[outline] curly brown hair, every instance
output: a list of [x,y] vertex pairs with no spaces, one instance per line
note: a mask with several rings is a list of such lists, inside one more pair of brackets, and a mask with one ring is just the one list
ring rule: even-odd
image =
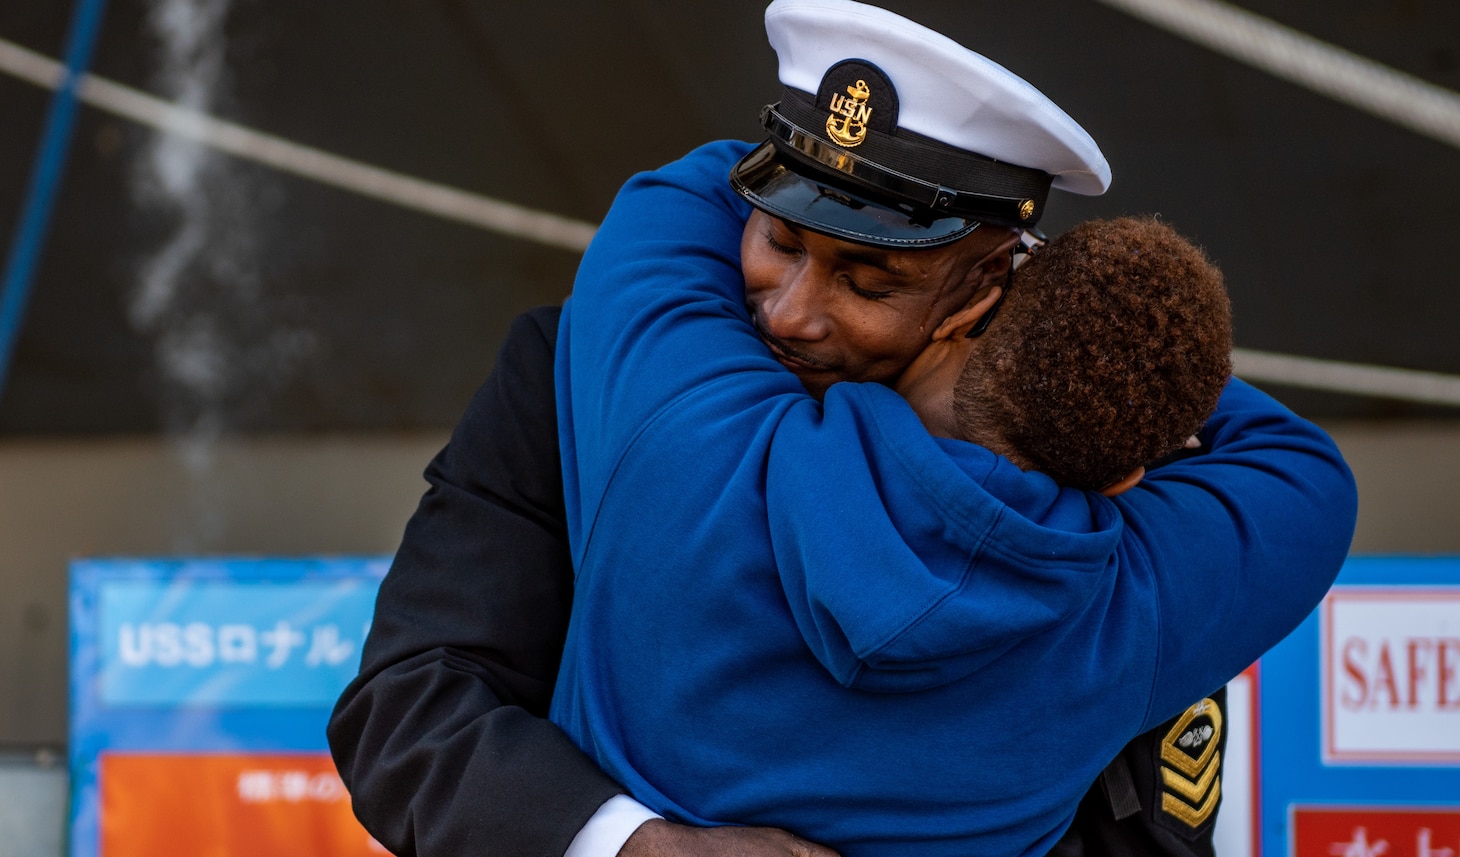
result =
[[1158,219],[1145,217],[1086,222],[1053,239],[1018,270],[999,310],[999,318],[976,343],[955,387],[954,407],[960,433],[1008,456],[1023,468],[1043,471],[1064,485],[1097,490],[1180,448],[1211,414],[1231,372],[1231,310],[1222,275],[1201,250]]

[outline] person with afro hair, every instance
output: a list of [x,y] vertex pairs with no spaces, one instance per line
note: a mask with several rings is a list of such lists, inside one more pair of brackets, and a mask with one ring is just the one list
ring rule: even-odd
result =
[[[933,433],[975,442],[1009,459],[1023,469],[1041,471],[1067,486],[1115,494],[1139,481],[1145,466],[1180,450],[1212,413],[1231,372],[1231,309],[1221,272],[1200,249],[1157,218],[1126,218],[1086,222],[1051,240],[1018,269],[994,309],[954,317],[937,332],[933,346],[905,374],[899,386]],[[999,319],[978,336],[967,335],[984,314],[997,312]]]

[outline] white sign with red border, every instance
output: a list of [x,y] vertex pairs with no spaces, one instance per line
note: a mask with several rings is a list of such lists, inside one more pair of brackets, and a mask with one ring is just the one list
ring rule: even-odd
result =
[[1323,762],[1330,764],[1398,763],[1406,765],[1452,765],[1460,761],[1460,587],[1402,588],[1354,586],[1334,588],[1325,601],[1321,612]]

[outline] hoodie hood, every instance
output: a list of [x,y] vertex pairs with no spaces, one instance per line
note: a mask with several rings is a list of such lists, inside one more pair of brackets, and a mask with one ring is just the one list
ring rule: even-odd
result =
[[[881,385],[843,383],[829,389],[819,427],[780,433],[770,449],[767,500],[774,553],[783,588],[800,633],[821,663],[844,687],[883,692],[916,692],[967,676],[1030,636],[1053,629],[1087,606],[1109,581],[1122,525],[1114,506],[1105,497],[1071,489],[1024,472],[1004,458],[975,445],[932,438],[898,395]],[[872,438],[857,449],[836,439]],[[807,419],[815,414],[800,410],[787,419]],[[838,538],[807,538],[807,534],[838,533]],[[856,400],[886,399],[872,408]],[[944,454],[930,454],[930,445],[942,446]]]

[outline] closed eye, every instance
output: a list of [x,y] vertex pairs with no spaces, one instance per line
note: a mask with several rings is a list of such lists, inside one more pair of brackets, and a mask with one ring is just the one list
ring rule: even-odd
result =
[[771,230],[767,229],[764,233],[764,237],[769,247],[777,254],[791,256],[797,255],[801,252],[800,248],[784,244],[778,241]]
[[865,299],[872,300],[882,300],[894,294],[896,290],[870,290],[860,287],[850,276],[842,275],[840,279],[846,287],[856,295]]

